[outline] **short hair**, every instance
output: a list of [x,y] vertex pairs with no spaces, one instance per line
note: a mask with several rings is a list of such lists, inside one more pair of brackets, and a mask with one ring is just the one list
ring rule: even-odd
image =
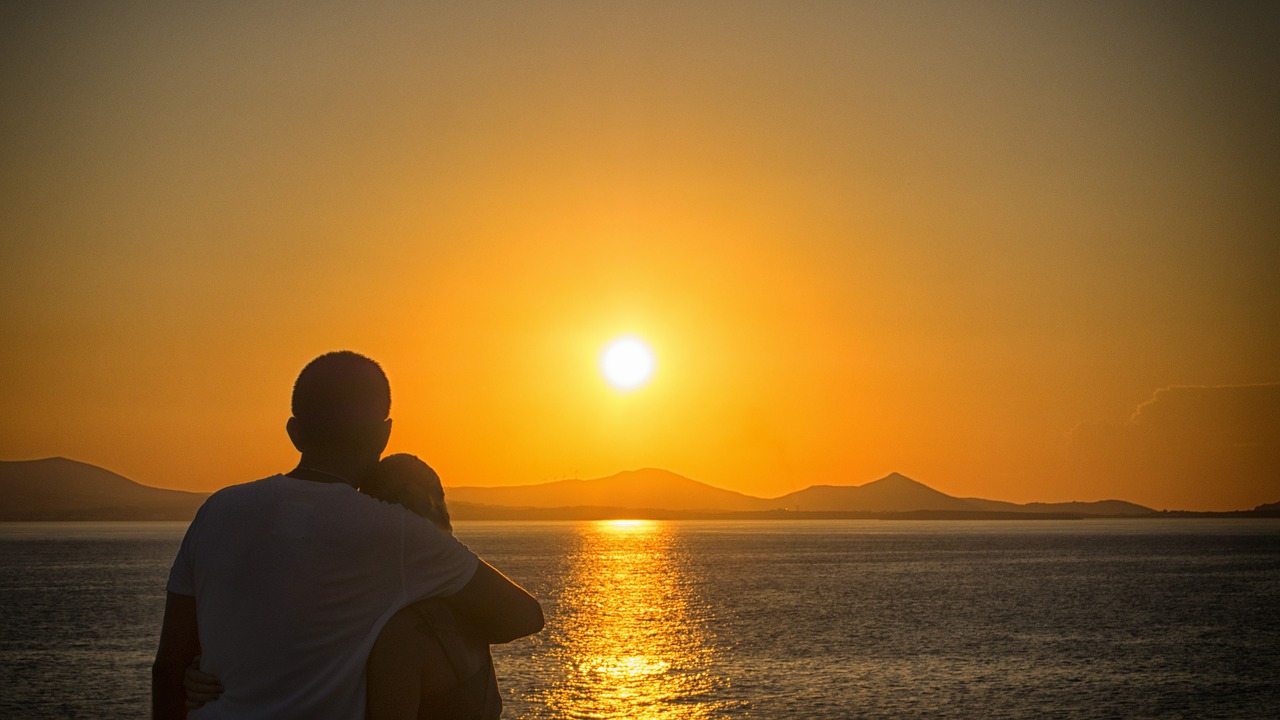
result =
[[302,423],[309,435],[330,440],[339,440],[362,432],[373,424],[383,421],[389,416],[391,400],[389,382],[380,365],[372,359],[351,351],[336,351],[321,355],[306,365],[299,375],[293,387],[291,405],[293,417]]

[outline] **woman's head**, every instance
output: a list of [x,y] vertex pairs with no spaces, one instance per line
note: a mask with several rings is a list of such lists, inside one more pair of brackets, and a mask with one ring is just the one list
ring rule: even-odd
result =
[[362,492],[382,501],[399,504],[434,523],[444,532],[452,532],[451,525],[440,478],[432,468],[415,456],[408,454],[393,454],[382,459],[373,475],[359,488]]

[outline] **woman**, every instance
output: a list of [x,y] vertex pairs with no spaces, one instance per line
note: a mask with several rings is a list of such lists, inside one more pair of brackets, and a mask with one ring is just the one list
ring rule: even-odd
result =
[[[500,717],[502,706],[488,644],[474,635],[444,600],[432,598],[412,603],[391,617],[375,641],[367,665],[367,720],[492,720]],[[413,455],[397,454],[381,459],[374,477],[359,489],[367,495],[386,502],[399,504],[434,523],[442,532],[453,534],[440,479],[433,469]],[[216,677],[198,671],[199,657],[186,672],[187,708],[194,709],[217,698],[223,689]]]
[[[501,702],[488,644],[474,637],[443,600],[426,598],[398,611],[383,628],[371,651],[367,667],[367,720],[423,720],[438,718],[488,720],[501,715]],[[433,469],[413,455],[399,454],[383,458],[374,477],[361,491],[382,501],[396,503],[432,521],[442,532],[453,533],[440,479]]]

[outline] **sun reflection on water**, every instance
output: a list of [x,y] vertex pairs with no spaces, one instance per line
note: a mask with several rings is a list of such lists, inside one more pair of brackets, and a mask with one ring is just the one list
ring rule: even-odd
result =
[[544,710],[552,717],[579,718],[702,718],[714,716],[721,707],[715,696],[725,682],[710,672],[714,640],[709,629],[710,609],[699,599],[694,581],[685,567],[682,547],[664,523],[644,520],[614,520],[585,525],[570,563],[570,581],[562,592],[560,610],[552,628],[548,651],[555,656],[562,676],[546,689]]

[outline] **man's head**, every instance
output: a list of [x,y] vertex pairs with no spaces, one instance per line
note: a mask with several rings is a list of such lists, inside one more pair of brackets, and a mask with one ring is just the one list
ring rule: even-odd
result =
[[364,464],[368,462],[376,463],[386,445],[390,430],[390,391],[388,381],[380,366],[371,359],[350,351],[338,351],[325,354],[311,361],[298,376],[292,393],[292,413],[287,428],[294,445],[303,455],[321,456]]

